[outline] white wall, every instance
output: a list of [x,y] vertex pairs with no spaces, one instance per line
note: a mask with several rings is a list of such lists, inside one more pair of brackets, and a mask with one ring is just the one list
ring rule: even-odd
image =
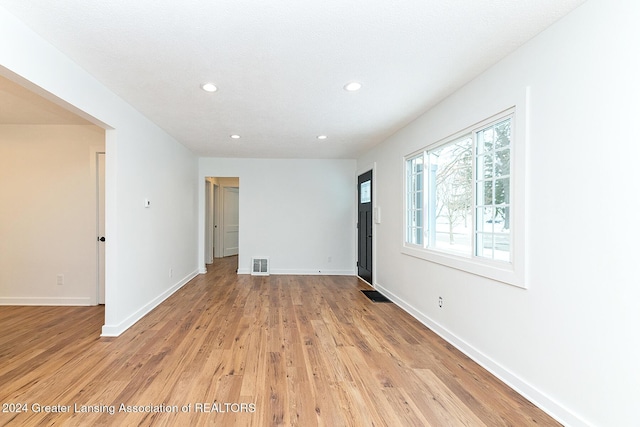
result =
[[[640,2],[591,0],[360,159],[359,165],[377,162],[377,203],[386,215],[375,230],[377,245],[377,287],[447,339],[475,358],[567,425],[638,426],[637,401],[640,391],[640,344],[637,338],[640,325],[640,288],[638,280],[636,244],[640,239],[638,216],[640,205],[635,186],[640,152],[635,126],[640,116],[640,61],[637,54],[640,47]],[[403,156],[453,133],[518,102],[527,86],[531,87],[526,199],[527,256],[529,289],[521,289],[401,254]],[[444,297],[444,308],[438,308],[438,296]],[[521,104],[516,114],[524,113]]]
[[[95,152],[104,151],[104,130],[95,126],[0,125],[0,304],[41,305],[88,305],[97,303],[96,262],[96,196]],[[64,275],[64,284],[60,286],[56,283],[58,274]]]
[[[204,231],[204,184],[206,176],[239,177],[240,187],[240,200],[239,273],[250,273],[251,256],[270,256],[271,274],[355,274],[355,188],[355,160],[241,159],[201,158],[199,166],[200,184],[200,229]],[[201,237],[199,259],[200,267],[204,270],[204,242]]]
[[[93,122],[107,128],[106,137],[106,305],[103,335],[118,335],[197,273],[198,237],[197,159],[192,153],[122,100],[46,41],[42,39],[5,10],[0,7],[0,73],[19,82],[44,97],[62,104]],[[144,198],[151,199],[151,208],[143,208]]]

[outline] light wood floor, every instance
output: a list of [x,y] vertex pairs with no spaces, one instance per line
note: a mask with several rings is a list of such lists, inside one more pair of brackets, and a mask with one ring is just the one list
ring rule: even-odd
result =
[[[0,425],[185,425],[266,426],[284,425],[315,426],[545,426],[558,424],[393,304],[371,303],[359,290],[366,287],[354,277],[294,276],[249,277],[235,275],[236,257],[215,261],[215,267],[188,284],[118,338],[99,338],[104,315],[103,307],[0,307],[0,405]],[[142,412],[120,412],[120,406],[142,406]],[[176,405],[177,414],[164,409]],[[71,413],[50,412],[67,408]]]

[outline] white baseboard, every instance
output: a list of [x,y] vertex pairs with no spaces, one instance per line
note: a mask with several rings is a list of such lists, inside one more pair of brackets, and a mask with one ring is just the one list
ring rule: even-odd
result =
[[511,388],[562,424],[567,426],[580,427],[587,427],[592,426],[583,419],[546,394],[522,379],[495,361],[485,354],[427,316],[383,286],[377,283],[374,288],[384,295],[409,314],[484,368]]
[[[271,275],[330,275],[336,275],[355,276],[355,270],[326,270],[318,269],[320,270],[298,269],[274,269],[272,268],[270,272]],[[237,274],[251,274],[250,269],[238,269]]]
[[120,335],[129,328],[169,297],[192,279],[200,273],[196,270],[185,277],[177,283],[132,314],[117,325],[103,325],[101,336],[106,337],[116,337]]
[[352,270],[326,270],[320,269],[316,270],[306,269],[275,269],[271,268],[271,274],[278,275],[353,275],[356,273]]
[[38,306],[90,306],[95,305],[90,297],[86,297],[0,297],[0,305]]

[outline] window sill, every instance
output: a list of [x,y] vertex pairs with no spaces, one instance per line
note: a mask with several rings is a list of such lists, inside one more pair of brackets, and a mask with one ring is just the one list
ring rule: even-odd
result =
[[401,251],[403,254],[456,269],[472,274],[524,289],[526,289],[523,270],[513,263],[494,262],[475,259],[458,256],[439,251],[431,250],[404,244]]

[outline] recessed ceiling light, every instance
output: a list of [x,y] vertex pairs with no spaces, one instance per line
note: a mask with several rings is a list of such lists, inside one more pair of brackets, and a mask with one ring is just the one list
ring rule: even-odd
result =
[[344,87],[344,90],[352,92],[352,91],[356,91],[360,89],[362,86],[362,84],[358,82],[355,81],[347,83]]
[[240,139],[240,135],[236,134],[232,134],[231,136],[230,134],[230,138],[235,139]]
[[319,140],[323,140],[327,139],[327,135],[318,135],[317,138]]
[[207,92],[215,92],[218,90],[217,86],[212,83],[205,83],[201,85],[201,87],[202,89]]

